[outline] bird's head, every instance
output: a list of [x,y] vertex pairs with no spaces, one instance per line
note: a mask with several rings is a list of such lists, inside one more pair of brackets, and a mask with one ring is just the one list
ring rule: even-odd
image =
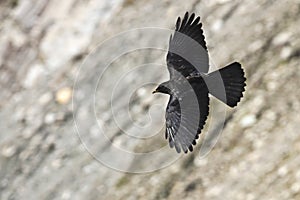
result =
[[160,93],[171,94],[170,83],[169,81],[162,83],[152,92],[153,94],[156,93]]

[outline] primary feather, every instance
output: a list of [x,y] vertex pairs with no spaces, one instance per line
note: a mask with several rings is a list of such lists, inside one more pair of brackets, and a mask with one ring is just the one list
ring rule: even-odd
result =
[[200,17],[198,17],[194,20],[195,16],[194,12],[190,17],[187,11],[182,21],[180,17],[178,17],[174,34],[170,36],[169,45],[169,50],[167,56],[167,63],[171,78],[176,78],[174,71],[175,70],[181,74],[186,77],[192,75],[199,74],[199,72],[206,73],[208,72],[209,65],[208,54],[204,34],[203,36],[202,24],[200,21]]

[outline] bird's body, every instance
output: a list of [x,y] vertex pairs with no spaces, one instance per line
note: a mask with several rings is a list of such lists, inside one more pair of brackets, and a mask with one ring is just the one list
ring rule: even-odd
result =
[[236,62],[214,72],[207,74],[209,66],[207,48],[200,21],[200,17],[195,18],[194,12],[190,17],[187,12],[182,21],[180,17],[178,18],[174,35],[171,35],[169,43],[169,50],[167,56],[167,64],[170,75],[170,80],[159,85],[155,92],[159,92],[171,95],[166,110],[166,137],[169,141],[170,147],[174,147],[178,153],[182,150],[186,153],[193,150],[193,145],[195,145],[200,133],[204,126],[209,112],[209,99],[208,94],[211,94],[228,105],[232,107],[236,106],[242,96],[242,92],[244,91],[245,83],[244,73],[240,64]]

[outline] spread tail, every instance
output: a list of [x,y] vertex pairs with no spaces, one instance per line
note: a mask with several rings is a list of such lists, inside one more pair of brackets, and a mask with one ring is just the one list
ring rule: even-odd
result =
[[237,104],[243,96],[243,91],[245,91],[246,82],[245,84],[246,79],[244,76],[244,72],[242,68],[240,63],[236,62],[230,64],[223,68],[208,74],[208,75],[204,77],[204,79],[208,88],[210,94],[211,94],[221,101],[228,105],[228,106],[233,107],[237,105]]

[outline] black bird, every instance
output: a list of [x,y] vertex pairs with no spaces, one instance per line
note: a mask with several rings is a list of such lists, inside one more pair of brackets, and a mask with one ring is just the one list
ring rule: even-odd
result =
[[182,19],[178,17],[174,34],[170,36],[169,44],[169,48],[166,60],[170,76],[170,80],[160,84],[153,93],[159,92],[170,95],[169,101],[166,110],[166,129],[165,136],[169,141],[170,148],[174,147],[178,153],[183,152],[193,151],[193,145],[195,145],[201,131],[205,124],[209,111],[209,93],[226,104],[231,107],[235,107],[243,95],[246,87],[244,73],[240,63],[234,62],[219,70],[209,73],[209,58],[206,44],[199,15],[196,19],[194,12],[190,16],[187,11]]

